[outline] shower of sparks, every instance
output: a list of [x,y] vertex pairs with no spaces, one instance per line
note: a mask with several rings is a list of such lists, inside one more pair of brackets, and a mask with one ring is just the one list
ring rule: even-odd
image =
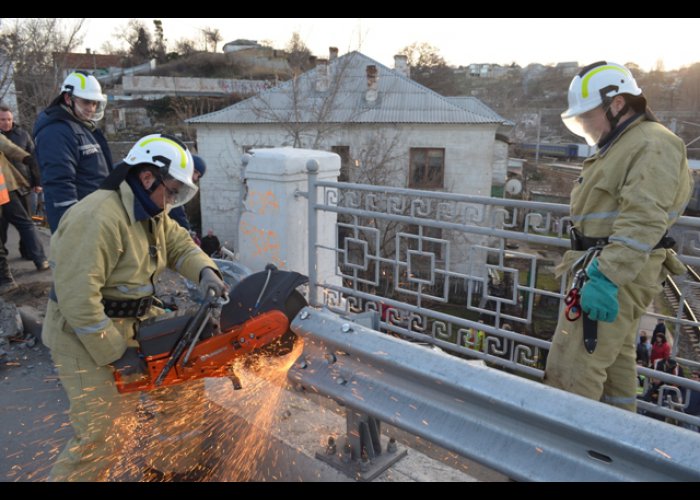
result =
[[227,384],[218,385],[233,402],[234,411],[227,410],[212,401],[221,399],[217,394],[207,396],[202,379],[141,394],[136,412],[111,420],[111,429],[104,443],[112,455],[98,462],[95,468],[102,471],[98,480],[117,481],[245,481],[271,479],[281,476],[288,465],[274,456],[272,432],[277,421],[289,414],[278,407],[287,384],[287,371],[303,350],[302,342],[298,342],[292,353],[282,357],[250,356],[239,361],[233,368],[244,388],[233,392]]

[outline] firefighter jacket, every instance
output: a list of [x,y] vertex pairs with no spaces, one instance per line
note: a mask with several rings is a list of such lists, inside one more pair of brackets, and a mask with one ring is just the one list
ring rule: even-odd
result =
[[107,178],[113,167],[111,153],[105,137],[99,129],[79,120],[63,105],[54,105],[43,111],[37,119],[34,130],[36,158],[39,164],[44,192],[46,212],[51,231],[55,232],[62,216],[68,208],[99,188],[102,182]]
[[[589,238],[608,238],[609,242],[603,249],[599,257],[599,270],[619,287],[632,283],[642,286],[658,286],[667,273],[678,274],[685,272],[683,265],[671,251],[663,248],[655,248],[666,232],[683,213],[692,193],[693,179],[687,163],[685,147],[682,140],[662,125],[641,115],[634,120],[604,148],[584,161],[580,178],[571,193],[571,216],[576,229]],[[567,270],[582,252],[568,251],[558,271]]]
[[127,182],[123,180],[116,190],[99,189],[68,210],[51,240],[51,260],[53,265],[55,297],[60,314],[48,314],[42,335],[42,340],[50,349],[68,353],[86,349],[98,366],[106,365],[120,358],[127,347],[134,345],[134,334],[139,322],[136,318],[114,319],[107,316],[101,300],[130,300],[154,295],[154,278],[167,267],[198,283],[201,270],[207,266],[219,271],[215,264],[193,241],[188,232],[162,212],[156,216],[140,221],[136,219],[134,211],[134,194]]
[[20,172],[19,173],[12,162],[21,162],[31,154],[17,146],[1,133],[0,135],[0,166],[4,175],[6,184],[9,191],[14,191],[21,187],[29,187],[28,182]]
[[[26,151],[29,155],[34,155],[34,143],[28,131],[14,123],[12,129],[6,132],[0,130],[0,133],[6,137],[20,148]],[[37,163],[35,161],[32,165],[28,165],[21,161],[13,160],[12,162],[15,167],[27,181],[30,187],[41,186],[40,175]]]

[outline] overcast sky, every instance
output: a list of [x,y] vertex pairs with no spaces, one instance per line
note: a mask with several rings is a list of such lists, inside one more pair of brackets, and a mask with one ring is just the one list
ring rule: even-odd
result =
[[[602,59],[620,63],[635,62],[644,70],[653,69],[661,59],[666,70],[675,69],[700,61],[698,38],[700,23],[699,19],[579,19],[553,18],[502,19],[486,18],[438,19],[315,18],[311,19],[289,18],[256,19],[252,18],[161,18],[165,36],[171,46],[179,39],[201,37],[201,28],[208,27],[218,28],[223,36],[222,44],[239,38],[270,41],[275,48],[284,48],[294,32],[298,32],[302,39],[316,56],[327,55],[329,45],[338,47],[341,55],[349,50],[359,50],[383,64],[393,67],[393,54],[414,42],[426,42],[436,47],[450,65],[465,65],[475,62],[488,62],[506,65],[515,62],[523,66],[534,62],[546,64],[576,60],[581,66]],[[84,47],[99,51],[104,41],[116,42],[112,35],[127,24],[129,18],[93,19],[87,21]],[[154,19],[142,19],[150,28]]]

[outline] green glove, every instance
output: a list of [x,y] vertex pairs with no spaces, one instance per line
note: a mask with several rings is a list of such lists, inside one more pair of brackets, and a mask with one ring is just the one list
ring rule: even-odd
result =
[[614,322],[617,316],[619,307],[617,295],[619,288],[598,270],[598,260],[596,257],[587,268],[587,272],[589,279],[585,283],[581,291],[581,298],[580,300],[582,309],[592,320],[597,321]]

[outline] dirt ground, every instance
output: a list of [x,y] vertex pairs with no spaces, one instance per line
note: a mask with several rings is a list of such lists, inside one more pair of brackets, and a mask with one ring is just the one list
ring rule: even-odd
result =
[[[47,477],[54,460],[72,434],[67,415],[68,401],[59,381],[48,350],[37,338],[35,342],[13,336],[10,332],[17,327],[17,307],[34,315],[43,321],[52,280],[51,271],[37,272],[33,262],[21,259],[18,249],[18,233],[10,226],[8,233],[9,264],[19,288],[0,296],[0,346],[7,354],[0,357],[0,392],[2,399],[0,410],[0,482],[26,481],[44,481]],[[185,302],[187,294],[183,280],[173,273],[165,276],[158,284],[160,292],[168,292],[169,298],[179,305]],[[50,237],[48,230],[40,229],[40,238],[48,255]]]
[[[67,416],[68,404],[53,367],[48,350],[39,342],[35,344],[12,337],[9,343],[1,344],[7,354],[0,358],[0,392],[3,402],[0,406],[0,481],[40,481],[46,479],[52,462],[71,434]],[[21,259],[18,250],[18,235],[14,228],[10,227],[8,237],[9,264],[19,288],[0,297],[0,326],[5,334],[15,320],[17,307],[34,312],[41,320],[45,311],[52,279],[50,271],[37,272],[32,262]],[[40,230],[40,237],[48,253],[49,234],[47,230]]]

